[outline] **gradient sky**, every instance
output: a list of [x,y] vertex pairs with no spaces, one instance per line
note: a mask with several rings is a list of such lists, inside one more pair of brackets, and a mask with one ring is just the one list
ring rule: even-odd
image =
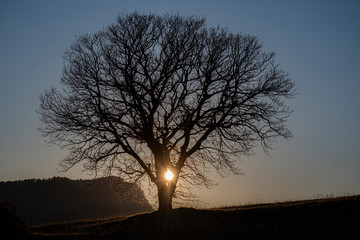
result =
[[234,33],[246,33],[257,36],[263,41],[265,50],[277,52],[277,61],[296,83],[298,96],[287,103],[295,110],[288,124],[294,136],[291,140],[280,140],[268,157],[259,147],[253,156],[243,158],[239,165],[245,175],[222,178],[214,175],[217,186],[210,190],[194,189],[201,202],[199,206],[221,206],[254,202],[290,200],[310,198],[320,194],[346,195],[351,194],[360,194],[360,74],[360,1],[341,0],[335,1],[278,1],[242,0],[202,1],[197,0],[161,1],[131,0],[125,1],[96,1],[84,0],[46,1],[34,0],[30,1],[2,0],[0,4],[0,181],[61,176],[75,179],[91,177],[81,171],[81,165],[66,173],[57,172],[59,161],[68,153],[55,146],[48,147],[37,128],[40,124],[39,117],[35,112],[39,105],[39,96],[42,90],[58,85],[63,66],[62,53],[78,35],[97,32],[115,21],[118,13],[130,13],[136,10],[141,13],[163,13],[206,16],[208,25],[227,27]]

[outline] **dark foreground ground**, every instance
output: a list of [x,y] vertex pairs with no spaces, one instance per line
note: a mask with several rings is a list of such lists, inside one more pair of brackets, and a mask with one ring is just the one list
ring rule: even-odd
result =
[[95,221],[88,221],[31,226],[30,235],[25,239],[168,239],[274,239],[360,239],[360,195],[356,196],[314,200],[252,205],[205,210],[182,208],[174,210],[167,220],[161,219],[157,212],[141,214],[121,219],[110,219]]

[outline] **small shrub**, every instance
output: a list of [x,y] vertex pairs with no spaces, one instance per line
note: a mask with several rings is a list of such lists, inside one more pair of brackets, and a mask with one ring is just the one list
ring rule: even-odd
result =
[[0,202],[0,235],[2,239],[18,239],[25,236],[27,234],[28,230],[26,222],[23,217],[22,215],[22,211],[16,206],[7,202]]

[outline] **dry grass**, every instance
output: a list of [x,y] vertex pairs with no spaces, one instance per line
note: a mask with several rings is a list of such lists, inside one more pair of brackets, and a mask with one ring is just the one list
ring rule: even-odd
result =
[[201,209],[183,208],[175,209],[172,214],[165,219],[160,217],[156,212],[140,214],[124,218],[116,218],[87,221],[50,224],[33,226],[29,239],[150,239],[258,239],[360,239],[360,195],[356,196],[334,198],[264,204],[257,204],[211,209]]

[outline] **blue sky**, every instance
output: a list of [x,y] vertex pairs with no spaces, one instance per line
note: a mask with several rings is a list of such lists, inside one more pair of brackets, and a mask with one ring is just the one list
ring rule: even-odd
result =
[[40,125],[39,118],[35,112],[39,104],[39,95],[45,89],[58,85],[63,65],[62,54],[77,35],[96,32],[114,22],[118,13],[129,13],[135,11],[142,13],[173,14],[206,16],[208,26],[217,26],[227,27],[234,33],[246,33],[257,36],[263,41],[265,50],[277,52],[277,61],[296,83],[298,94],[296,98],[288,102],[294,112],[288,124],[294,136],[291,140],[280,140],[268,157],[258,148],[255,155],[243,158],[239,165],[245,174],[244,176],[230,176],[224,179],[214,176],[219,185],[211,190],[196,190],[200,200],[213,206],[251,202],[310,198],[317,194],[330,194],[339,195],[360,193],[360,125],[360,79],[359,75],[360,61],[360,2],[350,0],[340,1],[250,1],[232,0],[214,1],[148,1],[144,0],[120,1],[38,1],[1,0],[0,8],[0,181],[58,176],[64,176],[72,178],[83,178],[90,177],[85,173],[81,173],[79,166],[67,173],[57,173],[58,163],[66,154],[65,150],[47,146],[37,129]]

